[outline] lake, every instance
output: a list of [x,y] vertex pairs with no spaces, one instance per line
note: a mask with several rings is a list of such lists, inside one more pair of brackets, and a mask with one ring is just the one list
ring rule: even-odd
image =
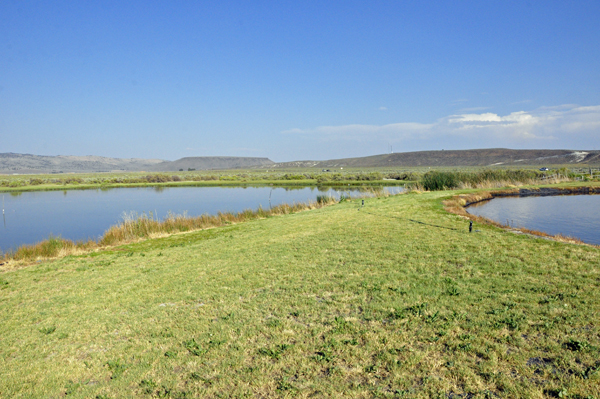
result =
[[561,234],[565,236],[576,237],[587,243],[600,245],[600,200],[600,195],[570,195],[566,196],[550,196],[538,197],[534,196],[522,197],[509,197],[497,198],[470,206],[466,210],[471,214],[481,216],[515,227],[521,227],[544,232],[551,235]]
[[[360,194],[360,188],[341,189],[306,187],[180,187],[173,188],[146,187],[142,188],[127,188],[6,193],[0,193],[4,202],[3,223],[0,227],[0,251],[6,252],[24,244],[31,244],[47,239],[50,235],[59,236],[76,241],[99,238],[109,227],[122,221],[124,214],[136,213],[150,215],[162,219],[170,213],[193,216],[220,212],[237,212],[247,209],[267,208],[284,203],[289,204],[316,200],[317,195],[330,195],[338,198],[341,194],[355,196]],[[401,187],[384,187],[389,193],[397,193],[401,191]]]

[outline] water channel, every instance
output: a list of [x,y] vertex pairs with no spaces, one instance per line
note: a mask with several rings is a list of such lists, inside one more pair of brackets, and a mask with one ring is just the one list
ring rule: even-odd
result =
[[566,236],[578,238],[587,243],[600,245],[600,199],[600,195],[565,195],[561,196],[539,196],[497,198],[469,206],[466,210],[472,214],[485,217],[515,227],[521,227],[544,232],[551,235],[560,234]]
[[[110,226],[120,223],[125,214],[151,215],[162,220],[170,212],[174,214],[186,214],[191,216],[221,212],[237,212],[247,209],[267,208],[284,203],[289,204],[316,200],[317,195],[330,195],[336,197],[343,195],[355,196],[361,194],[360,188],[339,189],[308,187],[189,187],[163,188],[148,187],[144,188],[131,188],[1,193],[4,213],[0,228],[0,252],[6,252],[15,249],[24,244],[32,244],[46,239],[51,235],[58,236],[76,241],[99,238]],[[401,187],[384,187],[389,193],[397,193],[401,191]]]

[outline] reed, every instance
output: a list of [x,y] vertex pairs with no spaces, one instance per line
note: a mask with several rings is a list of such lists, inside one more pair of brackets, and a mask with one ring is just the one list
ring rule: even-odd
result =
[[418,182],[418,187],[428,191],[434,191],[457,188],[461,189],[480,188],[487,189],[511,186],[517,186],[531,184],[538,184],[542,181],[546,184],[550,184],[571,181],[571,177],[568,173],[562,174],[557,174],[549,176],[537,170],[485,170],[476,172],[448,171],[432,171],[425,173]]
[[59,257],[84,252],[98,247],[97,243],[92,240],[75,242],[71,240],[65,239],[59,236],[51,236],[48,239],[31,245],[22,245],[15,251],[4,254],[4,261],[14,260],[15,261],[31,261],[39,259],[46,259]]

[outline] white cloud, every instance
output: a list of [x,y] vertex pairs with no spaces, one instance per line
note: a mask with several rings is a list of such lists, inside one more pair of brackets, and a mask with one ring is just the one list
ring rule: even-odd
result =
[[387,111],[389,109],[387,107],[383,106],[378,108],[380,109],[379,110],[383,111]]
[[447,148],[520,147],[541,148],[551,146],[555,148],[596,148],[600,130],[600,106],[580,106],[567,104],[553,107],[542,107],[532,111],[516,111],[504,116],[489,112],[483,113],[467,113],[447,116],[431,124],[415,123],[398,123],[383,125],[369,125],[357,124],[337,126],[322,126],[310,129],[291,129],[282,133],[305,136],[321,142],[349,142],[374,143],[385,142],[410,144],[414,147],[436,148],[442,143]]

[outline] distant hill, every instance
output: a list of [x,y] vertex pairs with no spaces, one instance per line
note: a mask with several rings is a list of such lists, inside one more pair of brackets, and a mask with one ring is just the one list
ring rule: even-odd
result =
[[350,167],[416,167],[420,166],[439,167],[520,165],[537,165],[542,166],[566,164],[586,164],[600,165],[600,150],[524,150],[498,149],[478,149],[474,150],[426,151],[385,154],[365,157],[338,159],[323,161],[300,161],[276,163],[267,158],[249,157],[188,157],[173,161],[154,159],[142,159],[132,158],[126,159],[95,156],[41,156],[28,154],[0,153],[0,173],[8,174],[17,173],[78,173],[126,171],[166,172],[184,170],[216,170],[259,167],[278,168],[314,167],[321,168]]
[[0,173],[8,174],[17,173],[80,173],[126,171],[173,171],[193,169],[198,170],[247,168],[261,166],[269,166],[275,164],[267,158],[227,157],[193,157],[185,158],[175,161],[168,161],[157,159],[138,159],[134,158],[126,159],[95,156],[43,156],[28,154],[0,153]]
[[132,158],[128,159],[112,158],[96,156],[43,156],[28,154],[0,153],[0,173],[40,173],[99,172],[122,171],[132,171],[147,170],[164,161],[156,159],[140,159]]
[[350,158],[321,161],[300,161],[277,163],[274,167],[281,168],[310,167],[327,168],[340,167],[412,167],[425,166],[438,167],[519,165],[541,165],[576,164],[600,164],[600,151],[550,150],[522,150],[500,149],[478,149],[474,150],[450,150],[395,153],[356,158]]
[[182,170],[186,171],[190,169],[199,170],[222,169],[228,169],[247,168],[263,166],[269,166],[274,165],[274,162],[267,158],[243,157],[186,157],[172,162],[166,161],[153,166],[151,170],[154,171],[177,171]]

